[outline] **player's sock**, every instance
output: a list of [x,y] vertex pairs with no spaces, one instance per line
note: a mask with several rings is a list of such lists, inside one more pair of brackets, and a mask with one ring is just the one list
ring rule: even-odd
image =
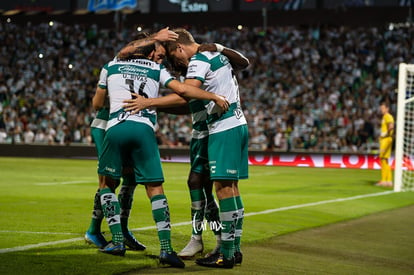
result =
[[172,252],[173,250],[171,246],[171,235],[170,214],[167,199],[165,195],[162,194],[153,196],[150,200],[152,207],[152,212],[154,220],[156,224],[157,229],[161,247],[161,250],[165,250],[168,253]]
[[241,242],[242,229],[244,217],[244,208],[242,200],[240,196],[236,196],[235,199],[237,205],[238,211],[238,218],[236,222],[235,240],[234,245],[235,243],[235,250],[236,252],[240,252],[241,250],[240,246]]
[[110,230],[112,234],[112,241],[115,245],[123,242],[123,236],[120,221],[120,206],[117,198],[114,192],[109,188],[104,188],[100,190],[102,210],[106,219]]
[[388,164],[387,160],[382,158],[380,161],[381,161],[381,182],[385,182],[386,181],[387,173],[387,168]]
[[235,227],[238,213],[236,203],[234,197],[223,199],[219,201],[220,209],[220,219],[222,224],[221,237],[221,245],[220,252],[223,253],[223,256],[228,259],[233,258],[234,254]]
[[219,214],[219,210],[216,201],[215,202],[214,197],[211,193],[210,195],[206,195],[207,199],[207,203],[205,213],[205,217],[210,227],[210,228],[214,233],[218,239],[220,239],[221,231],[220,221]]
[[203,231],[203,223],[204,215],[205,201],[205,197],[203,189],[193,189],[195,190],[190,190],[191,206],[192,231],[192,234],[195,239],[200,240],[201,240],[201,236]]
[[102,220],[104,216],[102,210],[100,198],[100,190],[98,189],[95,195],[94,200],[94,204],[93,209],[91,222],[89,227],[87,231],[92,234],[97,234],[101,232],[101,226]]
[[119,202],[121,210],[120,211],[120,218],[122,230],[124,234],[128,234],[129,233],[128,224],[128,220],[130,215],[131,207],[132,209],[133,196],[136,185],[132,184],[129,184],[128,180],[125,177],[124,180],[119,192],[118,197]]
[[384,159],[384,164],[383,162],[384,170],[385,170],[384,173],[385,181],[388,182],[392,182],[392,173],[391,168],[388,162],[388,159]]

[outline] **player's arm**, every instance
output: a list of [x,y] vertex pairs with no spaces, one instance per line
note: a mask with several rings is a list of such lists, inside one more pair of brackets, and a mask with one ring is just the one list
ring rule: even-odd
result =
[[202,83],[198,80],[194,79],[186,79],[184,84],[177,80],[171,80],[166,86],[171,89],[179,95],[186,98],[214,101],[223,111],[227,111],[229,107],[229,102],[223,97],[219,95],[200,89]]
[[383,138],[389,137],[393,137],[394,133],[394,121],[391,116],[385,116],[385,123],[387,127],[387,132],[382,132],[380,137]]
[[125,46],[125,47],[121,49],[117,55],[118,58],[122,59],[130,55],[135,52],[136,49],[142,47],[150,45],[155,43],[156,42],[174,41],[178,38],[178,34],[174,32],[169,30],[169,27],[165,27],[167,28],[162,29],[156,33],[148,37],[132,41]]
[[179,113],[172,110],[176,107],[181,107],[182,109],[186,109],[187,100],[175,93],[172,93],[162,97],[154,98],[146,98],[139,95],[135,93],[132,93],[133,99],[124,100],[125,105],[122,106],[126,111],[130,111],[133,115],[141,110],[146,109],[151,107],[162,108],[160,111],[168,112],[166,111],[171,108],[171,113]]
[[105,105],[105,101],[107,93],[107,90],[98,86],[97,86],[95,94],[93,98],[92,99],[92,105],[95,110],[98,110],[104,107]]
[[391,138],[394,134],[394,121],[393,123],[392,121],[388,123],[387,126],[388,131],[387,132],[387,136],[391,136]]
[[225,47],[220,44],[214,43],[207,43],[205,44],[201,44],[199,47],[199,52],[203,51],[220,52],[228,58],[234,70],[241,70],[246,69],[249,65],[250,63],[248,59],[244,55],[237,51],[233,49]]

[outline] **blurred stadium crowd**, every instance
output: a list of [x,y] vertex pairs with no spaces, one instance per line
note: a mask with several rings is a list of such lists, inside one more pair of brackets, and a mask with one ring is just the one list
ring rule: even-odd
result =
[[[398,66],[400,62],[413,63],[414,49],[412,45],[413,28],[396,29],[331,27],[291,27],[268,27],[266,34],[259,28],[236,30],[232,28],[214,29],[190,29],[198,42],[217,42],[240,51],[248,57],[251,63],[247,69],[238,73],[242,104],[249,124],[250,134],[250,148],[260,150],[303,150],[349,152],[370,152],[377,147],[378,127],[380,123],[379,102],[384,99],[391,101],[391,111],[395,116]],[[19,26],[12,23],[0,23],[0,143],[89,144],[93,142],[90,137],[89,126],[95,114],[91,104],[101,67],[114,56],[119,49],[134,37],[134,30],[117,32],[95,26],[65,25],[56,23],[50,24]],[[178,116],[160,113],[158,118],[159,128],[157,132],[159,144],[167,146],[187,146],[190,140],[191,118],[187,115]],[[161,28],[155,28],[145,31],[154,32]]]

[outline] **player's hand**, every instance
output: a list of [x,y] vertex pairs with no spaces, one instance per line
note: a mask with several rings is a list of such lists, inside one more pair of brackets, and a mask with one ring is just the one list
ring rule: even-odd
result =
[[216,99],[214,101],[218,107],[219,106],[223,111],[223,113],[227,111],[229,108],[230,103],[229,103],[225,97],[218,95],[216,95]]
[[203,43],[202,45],[201,43],[198,49],[198,52],[208,51],[212,52],[216,52],[217,51],[217,47],[216,47],[215,43]]
[[142,110],[147,108],[150,107],[150,100],[140,95],[135,93],[131,93],[133,97],[132,99],[124,100],[123,103],[126,103],[123,106],[124,109],[131,112],[131,114],[135,114]]
[[174,32],[169,30],[169,27],[165,27],[167,28],[162,29],[159,31],[154,35],[154,39],[160,42],[170,41],[174,41],[178,38],[178,34]]

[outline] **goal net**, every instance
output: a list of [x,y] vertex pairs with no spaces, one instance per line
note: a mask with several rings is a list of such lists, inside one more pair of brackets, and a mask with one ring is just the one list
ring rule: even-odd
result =
[[396,124],[396,136],[395,159],[394,182],[394,191],[414,191],[414,168],[413,164],[414,156],[414,64],[409,64],[401,63],[399,66],[398,93]]

